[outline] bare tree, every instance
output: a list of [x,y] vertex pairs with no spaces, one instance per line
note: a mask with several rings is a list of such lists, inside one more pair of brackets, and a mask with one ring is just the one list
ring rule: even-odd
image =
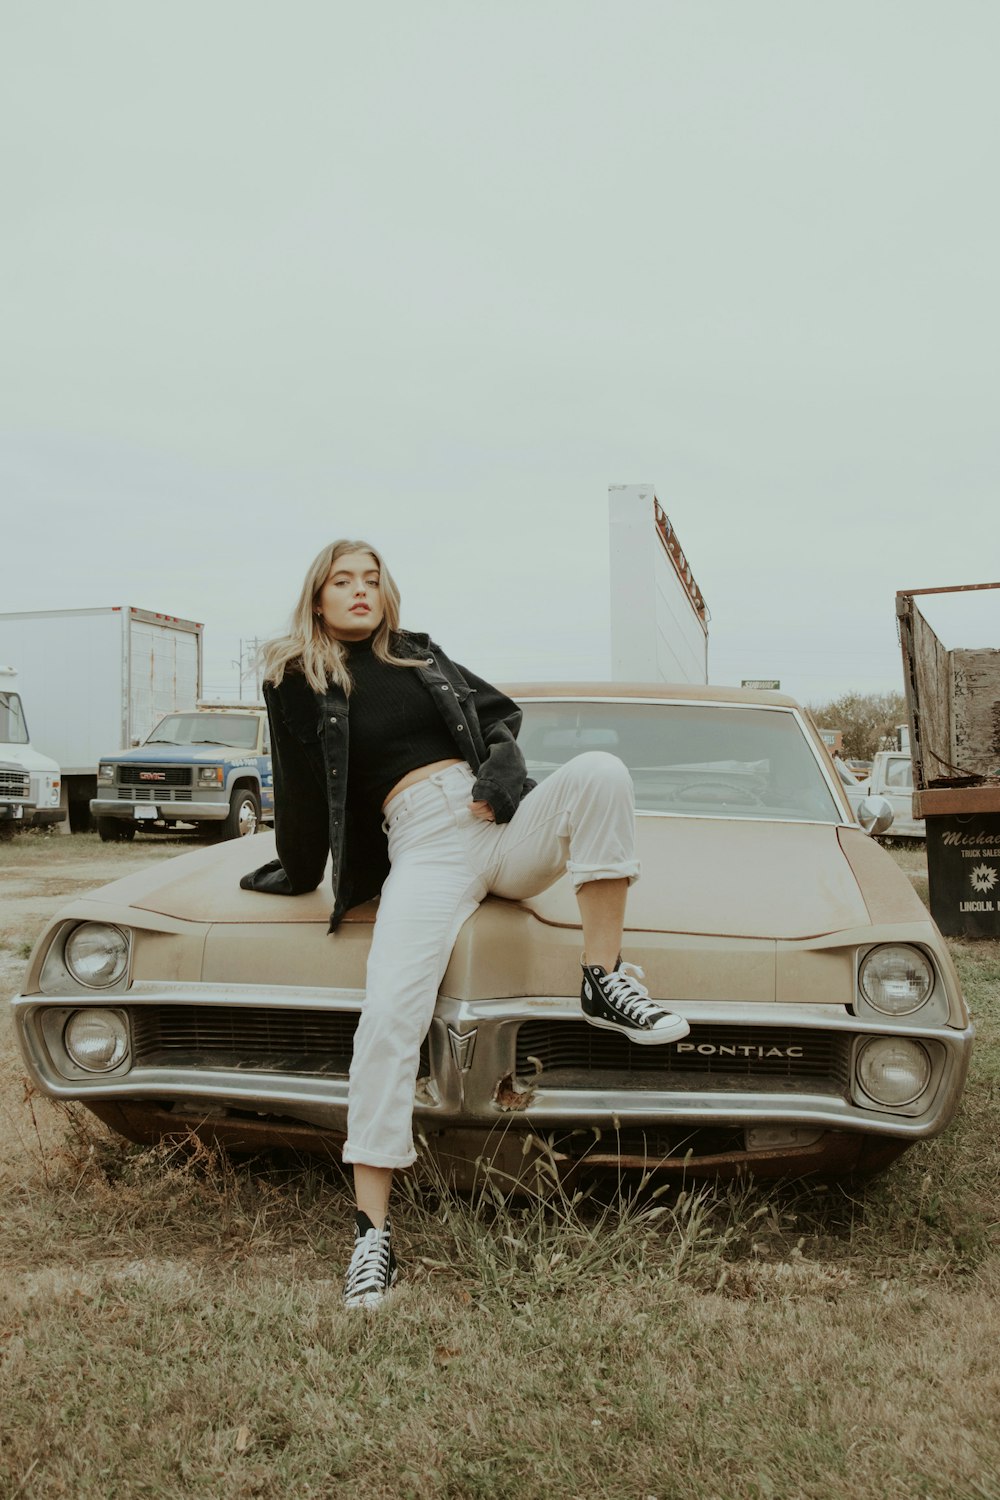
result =
[[872,759],[882,737],[893,733],[898,725],[906,722],[906,701],[902,693],[867,694],[847,693],[827,703],[808,705],[808,711],[819,728],[840,729],[843,734],[843,755],[850,759]]

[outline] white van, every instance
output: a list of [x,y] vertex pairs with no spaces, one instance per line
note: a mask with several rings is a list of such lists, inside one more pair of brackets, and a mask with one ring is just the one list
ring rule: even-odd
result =
[[[0,778],[0,820],[22,826],[43,826],[64,821],[67,812],[60,805],[61,780],[60,769],[55,761],[41,754],[31,745],[21,700],[14,686],[17,670],[0,664],[0,758],[5,772]],[[27,788],[23,783],[23,775],[28,777]],[[4,791],[6,786],[10,792],[9,798]]]

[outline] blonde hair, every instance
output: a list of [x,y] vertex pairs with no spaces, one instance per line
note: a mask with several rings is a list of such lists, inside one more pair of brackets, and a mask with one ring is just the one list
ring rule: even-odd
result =
[[361,552],[370,555],[378,567],[384,614],[372,638],[372,653],[381,660],[397,666],[418,666],[421,662],[396,656],[391,647],[392,636],[399,630],[400,608],[399,591],[379,552],[366,541],[341,539],[323,547],[308,569],[287,634],[265,643],[262,649],[263,680],[277,686],[290,666],[300,670],[314,691],[323,693],[330,681],[336,682],[349,695],[352,684],[343,643],[330,636],[318,611],[319,596],[335,563],[349,553]]

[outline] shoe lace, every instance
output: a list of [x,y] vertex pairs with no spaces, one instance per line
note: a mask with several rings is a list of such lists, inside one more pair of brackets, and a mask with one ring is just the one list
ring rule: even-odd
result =
[[373,1228],[357,1239],[346,1275],[344,1293],[345,1302],[375,1291],[384,1292],[388,1285],[391,1250],[390,1235],[387,1228],[380,1230]]
[[645,977],[643,969],[639,965],[623,962],[605,979],[605,990],[613,1005],[625,1015],[640,1022],[654,1019],[663,1014],[662,1008],[650,999],[648,990],[638,981]]

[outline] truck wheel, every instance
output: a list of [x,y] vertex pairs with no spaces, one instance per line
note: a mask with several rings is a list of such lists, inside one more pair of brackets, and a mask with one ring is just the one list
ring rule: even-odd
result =
[[102,842],[127,842],[134,839],[136,831],[135,825],[120,819],[101,817],[96,818],[99,837]]
[[260,801],[252,788],[245,787],[235,790],[231,797],[229,814],[221,826],[220,837],[225,840],[249,836],[257,832],[260,816]]

